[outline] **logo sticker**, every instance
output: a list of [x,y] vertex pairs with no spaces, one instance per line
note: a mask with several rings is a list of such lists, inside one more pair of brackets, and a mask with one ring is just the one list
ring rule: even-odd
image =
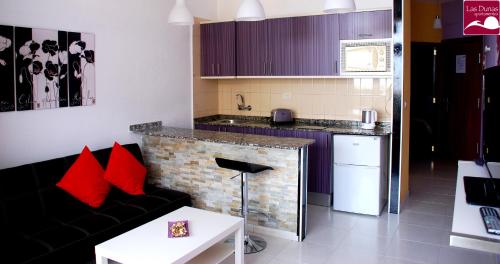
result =
[[499,22],[500,18],[500,0],[464,0],[464,14],[463,18],[464,26],[464,35],[500,35],[500,26]]

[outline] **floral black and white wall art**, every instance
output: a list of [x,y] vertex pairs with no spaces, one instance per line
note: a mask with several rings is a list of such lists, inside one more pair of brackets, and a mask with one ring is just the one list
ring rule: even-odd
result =
[[95,81],[94,58],[94,37],[92,34],[68,32],[68,39],[69,47],[68,62],[70,74],[69,75],[69,90],[70,106],[91,105],[95,104],[95,86],[94,79]]
[[14,74],[14,51],[13,46],[14,28],[10,26],[0,26],[0,112],[15,111],[15,97]]
[[95,77],[94,35],[89,33],[80,33],[52,30],[26,28],[22,27],[0,26],[0,112],[46,109],[74,106],[84,106],[96,104]]

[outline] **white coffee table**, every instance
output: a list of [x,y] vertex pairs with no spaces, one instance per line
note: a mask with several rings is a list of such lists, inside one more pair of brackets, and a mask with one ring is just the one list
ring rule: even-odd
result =
[[[244,251],[243,218],[235,217],[188,207],[183,207],[177,210],[95,246],[96,264],[107,264],[109,259],[125,264],[186,263],[219,263],[235,252],[235,264],[244,263]],[[183,238],[168,238],[168,221],[178,221],[188,219],[190,236]],[[223,242],[225,238],[233,233],[235,237],[235,244]]]

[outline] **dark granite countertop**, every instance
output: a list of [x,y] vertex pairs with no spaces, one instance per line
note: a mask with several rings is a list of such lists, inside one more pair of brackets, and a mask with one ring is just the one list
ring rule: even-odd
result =
[[140,124],[130,126],[130,131],[137,134],[143,135],[182,139],[191,140],[195,140],[227,144],[262,147],[267,148],[290,149],[299,149],[315,142],[313,139],[289,138],[246,134],[197,130],[161,126],[161,122],[154,122],[152,123]]
[[[286,130],[300,130],[311,131],[328,132],[334,134],[364,135],[369,136],[385,136],[391,134],[391,128],[389,122],[377,123],[376,129],[362,129],[359,121],[349,121],[327,120],[301,119],[296,119],[293,124],[283,125],[271,125],[268,117],[254,117],[230,116],[217,115],[219,116],[214,116],[195,119],[195,124],[215,125],[258,128],[266,128]],[[221,123],[221,120],[230,120],[228,119],[238,120],[242,123],[236,123],[232,124],[226,123]]]

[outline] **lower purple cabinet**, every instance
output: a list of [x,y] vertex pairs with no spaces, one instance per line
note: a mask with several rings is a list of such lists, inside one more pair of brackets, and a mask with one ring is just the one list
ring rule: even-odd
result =
[[327,194],[331,194],[332,164],[332,135],[328,132],[293,130],[285,130],[266,128],[257,128],[237,127],[218,125],[212,125],[198,124],[194,126],[197,129],[226,132],[227,132],[262,135],[282,137],[288,137],[313,139],[317,142],[309,146],[308,153],[308,191]]
[[332,184],[333,165],[332,152],[332,134],[328,132],[310,131],[289,131],[294,133],[293,137],[314,139],[315,143],[309,146],[308,155],[308,192],[314,192],[328,194],[332,192],[331,188]]
[[210,125],[204,124],[196,124],[195,127],[195,129],[205,130],[216,131],[220,131],[221,126]]

